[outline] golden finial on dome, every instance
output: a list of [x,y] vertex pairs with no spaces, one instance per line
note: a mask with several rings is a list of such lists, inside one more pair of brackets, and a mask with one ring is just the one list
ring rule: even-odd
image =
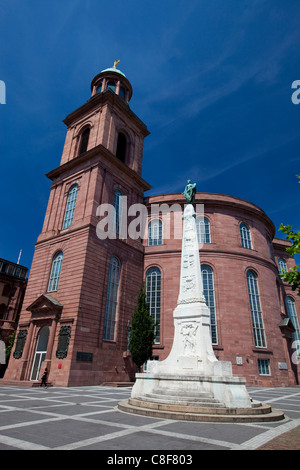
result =
[[116,69],[116,67],[120,61],[121,60],[115,60],[114,63],[113,67],[111,68]]

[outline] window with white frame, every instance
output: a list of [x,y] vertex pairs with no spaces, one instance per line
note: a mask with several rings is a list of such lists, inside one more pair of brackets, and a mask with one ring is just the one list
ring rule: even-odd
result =
[[198,243],[211,243],[210,225],[210,221],[205,217],[198,217],[196,220],[196,229],[197,233]]
[[205,297],[206,303],[210,310],[210,328],[212,341],[213,345],[218,343],[217,336],[216,311],[215,302],[214,277],[213,271],[210,266],[205,265],[201,265],[201,269],[203,286],[203,293]]
[[57,291],[60,277],[63,258],[63,252],[61,251],[55,255],[53,259],[52,264],[49,282],[48,288],[48,292],[50,292]]
[[63,224],[63,229],[65,229],[69,227],[73,222],[74,213],[75,209],[76,202],[78,189],[78,185],[76,184],[69,189],[68,197],[66,207]]
[[286,271],[287,273],[287,266],[286,261],[281,258],[278,259],[278,264],[279,272],[281,275],[285,273]]
[[110,261],[109,272],[106,301],[105,315],[104,322],[103,339],[113,341],[115,340],[115,332],[117,308],[119,286],[121,265],[119,259],[113,256]]
[[258,367],[259,375],[270,375],[270,363],[269,359],[258,359]]
[[297,357],[300,357],[300,331],[298,319],[296,310],[295,306],[295,302],[293,298],[289,297],[286,297],[285,302],[286,300],[286,306],[288,315],[292,322],[295,329],[295,332],[292,333],[292,337],[294,344],[295,349],[296,347],[296,353]]
[[241,223],[243,224],[240,224],[240,230],[241,240],[242,246],[243,248],[252,249],[252,247],[250,231],[249,227],[245,223]]
[[114,195],[114,199],[113,204],[114,210],[113,229],[116,234],[120,234],[122,225],[122,221],[123,203],[123,196],[122,192],[118,189],[116,189]]
[[162,224],[161,220],[151,220],[148,226],[148,244],[149,246],[160,245],[162,244]]
[[155,344],[160,344],[160,337],[161,303],[161,270],[157,267],[153,267],[148,270],[146,274],[146,301],[149,308],[149,312],[152,316],[155,323],[157,323],[155,333]]
[[265,334],[262,315],[260,299],[258,287],[257,276],[253,271],[249,270],[247,273],[247,280],[249,297],[251,313],[253,330],[255,343],[255,346],[262,348],[266,347],[266,343]]

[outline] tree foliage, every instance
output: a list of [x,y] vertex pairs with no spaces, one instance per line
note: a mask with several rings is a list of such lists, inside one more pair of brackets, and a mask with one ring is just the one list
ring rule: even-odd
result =
[[143,285],[139,293],[138,299],[138,303],[133,315],[132,322],[131,336],[129,345],[129,349],[134,363],[140,368],[152,355],[152,348],[155,337],[155,324],[153,319],[149,312],[149,309],[146,300],[145,286]]
[[8,346],[7,344],[6,351],[6,360],[8,361],[9,358],[13,347],[16,334],[16,331],[14,331],[9,337]]
[[[286,234],[287,240],[291,241],[291,246],[286,248],[286,250],[290,256],[293,256],[300,253],[300,232],[295,232],[292,230],[292,226],[288,225],[281,224],[279,230]],[[292,290],[294,291],[298,290],[297,296],[300,296],[300,268],[296,265],[288,271],[282,274],[281,276],[284,281],[292,285]],[[299,180],[300,184],[300,175],[296,175]]]

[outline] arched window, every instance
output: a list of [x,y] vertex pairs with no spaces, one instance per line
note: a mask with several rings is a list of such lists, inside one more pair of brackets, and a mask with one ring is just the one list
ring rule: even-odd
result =
[[113,208],[114,206],[114,208],[113,230],[116,234],[120,234],[122,225],[122,221],[123,203],[123,198],[122,200],[123,195],[121,191],[118,189],[116,189],[114,195]]
[[102,89],[102,82],[101,82],[99,83],[98,84],[96,89],[96,93],[101,93]]
[[78,185],[77,184],[73,186],[72,186],[70,190],[69,191],[67,202],[64,219],[63,224],[63,229],[67,228],[72,224],[76,202],[78,189]]
[[284,260],[280,258],[279,257],[278,262],[279,272],[281,275],[285,273],[286,271],[287,273],[287,266],[285,260]]
[[115,90],[116,86],[115,82],[110,81],[109,83],[108,81],[107,88],[108,89],[115,93]]
[[216,312],[215,303],[214,282],[214,278],[213,271],[211,267],[206,265],[201,265],[201,269],[203,286],[203,292],[205,297],[206,303],[210,310],[210,314],[211,326],[210,325],[211,333],[212,343],[217,344],[217,335]]
[[162,243],[162,222],[159,220],[151,220],[148,226],[148,246],[161,245]]
[[31,375],[31,380],[38,380],[42,363],[45,359],[47,351],[49,336],[49,331],[50,331],[48,326],[44,326],[40,331],[38,337],[36,349],[33,364]]
[[255,346],[260,348],[266,347],[266,342],[263,321],[259,293],[258,289],[257,276],[254,272],[249,270],[247,273],[247,280],[249,297],[251,313],[253,330],[255,342]]
[[125,98],[125,89],[122,87],[120,87],[119,90],[119,96],[121,96],[124,100]]
[[117,258],[113,256],[110,261],[109,272],[106,301],[106,305],[104,322],[103,339],[106,340],[114,341],[115,337],[116,316],[117,310],[118,293],[120,276],[120,272],[121,266],[120,262]]
[[196,219],[196,229],[197,233],[198,243],[211,243],[210,228],[210,224],[209,219],[200,217]]
[[148,270],[146,274],[146,301],[149,307],[149,312],[152,316],[155,323],[157,322],[156,331],[155,342],[156,344],[160,343],[160,326],[161,304],[161,273],[158,267],[153,267]]
[[295,307],[295,303],[294,299],[290,297],[286,297],[286,306],[288,315],[292,322],[295,329],[295,332],[292,333],[292,338],[294,342],[293,347],[295,347],[297,356],[300,357],[300,331],[298,319]]
[[57,253],[53,259],[50,277],[48,288],[48,292],[52,292],[57,290],[59,282],[62,264],[63,258],[63,252],[61,251]]
[[88,144],[90,132],[90,128],[86,128],[82,133],[80,139],[80,144],[79,151],[78,155],[80,155],[85,152],[87,151]]
[[123,162],[125,162],[126,153],[127,141],[126,136],[122,133],[120,132],[118,135],[117,147],[116,154],[117,158],[121,160]]
[[251,238],[250,234],[250,230],[248,226],[244,223],[243,223],[241,224],[240,225],[240,231],[242,247],[250,249],[252,249]]

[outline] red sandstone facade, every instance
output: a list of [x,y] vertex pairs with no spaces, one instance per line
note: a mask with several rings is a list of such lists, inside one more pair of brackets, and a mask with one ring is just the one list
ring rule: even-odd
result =
[[[46,175],[53,181],[43,227],[37,242],[14,350],[4,380],[31,384],[37,381],[46,366],[49,373],[48,380],[56,386],[95,385],[112,381],[126,382],[134,379],[134,367],[127,352],[128,340],[128,329],[142,282],[152,268],[159,269],[161,280],[159,303],[160,317],[160,336],[153,349],[154,358],[164,359],[171,349],[173,338],[173,311],[176,305],[179,287],[181,239],[174,239],[172,213],[170,236],[166,237],[166,225],[162,219],[163,232],[161,243],[149,246],[149,240],[123,238],[115,227],[117,234],[113,239],[101,239],[99,224],[99,205],[114,204],[117,193],[127,197],[128,207],[136,203],[145,203],[150,210],[152,204],[184,204],[183,196],[176,194],[144,198],[144,192],[151,187],[141,177],[142,168],[143,140],[148,134],[147,128],[130,109],[128,104],[132,93],[131,85],[120,71],[108,68],[94,78],[91,85],[92,96],[89,101],[68,116],[64,121],[68,128],[60,166]],[[284,259],[289,267],[295,264],[285,250],[287,242],[274,238],[275,230],[272,222],[261,209],[247,201],[225,195],[197,193],[196,203],[204,204],[204,213],[210,224],[210,242],[200,246],[201,265],[209,266],[213,274],[215,311],[215,352],[218,359],[232,361],[234,373],[247,378],[247,383],[274,386],[298,384],[299,366],[293,363],[292,336],[294,329],[288,318],[285,302],[287,296],[293,300],[298,316],[300,311],[299,300],[289,286],[282,283],[278,269],[278,258]],[[246,274],[250,269],[257,277],[261,313],[266,344],[262,348],[255,345]],[[240,223],[248,224],[251,238],[251,248],[241,247]]]

